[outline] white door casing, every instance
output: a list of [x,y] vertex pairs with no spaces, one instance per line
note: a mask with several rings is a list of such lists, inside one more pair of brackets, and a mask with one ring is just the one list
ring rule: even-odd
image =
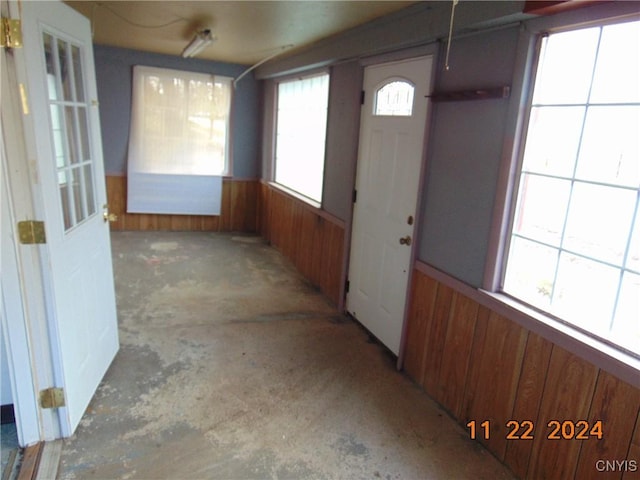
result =
[[[15,217],[10,207],[11,203],[4,140],[7,133],[3,127],[2,132],[3,143],[0,147],[0,155],[2,159],[2,177],[0,202],[1,212],[1,220],[0,263],[2,267],[0,279],[0,310],[3,335],[7,356],[1,360],[7,362],[19,444],[23,447],[41,440],[48,427],[42,424],[49,420],[40,417],[37,402],[37,388],[38,380],[32,368],[31,362],[33,345],[29,342],[30,333],[25,314],[25,300],[23,296],[23,282],[21,282],[19,273],[21,262],[25,260],[20,254],[14,229]],[[2,127],[6,125],[3,115]]]
[[[14,410],[19,443],[23,446],[60,437],[58,414],[54,409],[39,409],[38,404],[38,390],[55,385],[51,357],[51,351],[47,323],[42,266],[44,259],[41,248],[20,244],[16,226],[19,220],[39,218],[35,209],[36,187],[28,159],[33,157],[27,154],[26,135],[22,120],[24,104],[21,99],[16,72],[23,66],[22,49],[3,49],[0,56],[0,89],[1,139],[2,175],[2,229],[0,282],[2,293],[2,327],[5,334],[14,403]],[[12,0],[0,3],[0,10],[4,18],[20,18],[20,4]]]
[[[432,55],[415,59],[370,66],[365,69],[364,78],[365,101],[362,108],[356,183],[357,199],[354,205],[349,273],[349,287],[346,304],[349,312],[395,354],[399,353],[401,339],[418,201],[418,193],[424,148],[425,130],[429,101],[425,96],[430,92]],[[392,82],[401,82],[406,88],[413,87],[411,112],[377,107],[378,90]],[[381,103],[386,91],[382,91],[379,98]],[[395,100],[386,98],[391,104]]]
[[108,224],[103,218],[106,194],[90,25],[87,19],[61,2],[22,2],[22,9],[25,77],[18,80],[26,85],[30,114],[24,116],[26,129],[34,134],[25,136],[33,141],[30,149],[35,155],[36,187],[41,205],[36,205],[45,221],[47,242],[45,246],[47,261],[43,262],[48,309],[47,316],[57,386],[64,387],[66,406],[59,409],[62,436],[69,436],[73,433],[97,387],[118,350],[117,322]]

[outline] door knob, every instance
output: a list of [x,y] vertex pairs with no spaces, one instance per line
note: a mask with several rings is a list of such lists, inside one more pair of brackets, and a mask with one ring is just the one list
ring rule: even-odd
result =
[[117,215],[113,213],[109,213],[108,208],[108,204],[104,204],[103,207],[104,211],[103,212],[103,216],[104,222],[113,222],[117,221],[118,217]]
[[107,222],[113,222],[117,221],[118,217],[117,215],[113,213],[109,213],[108,211],[105,211],[103,214],[104,221]]
[[408,235],[405,237],[403,237],[399,239],[399,242],[401,245],[405,245],[410,246],[412,242],[412,240],[410,236]]

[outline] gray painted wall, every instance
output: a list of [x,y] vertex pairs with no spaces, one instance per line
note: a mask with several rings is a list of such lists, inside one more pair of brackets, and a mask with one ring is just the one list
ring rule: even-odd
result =
[[326,211],[339,218],[346,221],[350,214],[353,187],[357,160],[361,105],[360,104],[363,76],[363,69],[357,61],[353,61],[331,67],[331,75],[328,114],[326,156],[323,189],[323,207]]
[[[105,166],[106,174],[126,175],[131,106],[132,68],[135,64],[236,77],[245,70],[245,66],[178,57],[98,45],[94,45],[94,52],[96,69]],[[259,86],[253,75],[249,74],[240,81],[234,93],[231,116],[231,153],[233,176],[240,178],[259,178],[260,173],[259,158]]]
[[[436,0],[418,2],[399,11],[377,19],[343,33],[317,42],[311,46],[282,56],[259,67],[256,71],[257,78],[266,78],[299,72],[315,67],[330,65],[342,61],[370,56],[428,44],[447,36],[450,24],[451,1]],[[464,33],[521,20],[533,16],[522,13],[524,1],[460,1],[456,7],[454,27],[457,35]]]
[[[429,138],[419,237],[418,258],[471,285],[479,287],[482,283],[508,111],[508,99],[434,103]],[[351,195],[356,162],[359,131],[359,100],[363,71],[360,61],[353,61],[332,66],[323,208],[339,218],[347,220],[351,210]],[[434,90],[445,91],[512,85],[519,27],[514,26],[474,34],[454,40],[451,45],[450,70],[444,73],[444,43],[437,59],[438,64]],[[263,145],[270,145],[273,119],[273,96],[265,94]],[[270,164],[271,147],[263,149],[263,166]],[[269,169],[263,169],[265,177],[269,178]],[[272,92],[273,79],[267,83]]]
[[[418,258],[473,286],[479,287],[482,282],[488,245],[498,173],[501,159],[509,99],[489,99],[485,100],[434,103],[427,162],[427,174],[425,186]],[[452,42],[448,72],[444,70],[444,52],[441,53],[434,91],[450,91],[512,85],[518,35],[518,27],[508,29],[472,36]]]

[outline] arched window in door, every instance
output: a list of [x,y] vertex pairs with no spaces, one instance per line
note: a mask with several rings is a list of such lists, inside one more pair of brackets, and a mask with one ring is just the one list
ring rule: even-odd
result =
[[374,107],[374,116],[411,116],[413,109],[414,85],[407,81],[395,79],[384,84],[376,91]]

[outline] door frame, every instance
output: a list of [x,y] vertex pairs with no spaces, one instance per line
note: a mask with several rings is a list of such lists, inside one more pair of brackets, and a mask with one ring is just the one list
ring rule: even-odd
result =
[[[426,113],[424,137],[420,166],[419,179],[413,241],[410,247],[410,260],[401,335],[400,346],[396,366],[397,370],[402,370],[406,345],[406,337],[407,319],[410,307],[413,273],[414,267],[421,238],[421,223],[423,207],[423,197],[426,181],[425,176],[427,169],[427,155],[433,115],[433,104]],[[387,63],[407,61],[420,57],[432,56],[431,83],[432,91],[438,77],[437,73],[439,65],[439,51],[438,44],[432,44],[410,48],[398,51],[362,58],[360,64],[363,70],[367,67]],[[352,201],[349,209],[349,213],[345,223],[345,234],[343,256],[342,276],[339,311],[346,312],[346,285],[350,266],[353,230],[354,204]],[[358,151],[355,159],[352,177],[352,191],[356,189],[359,154],[360,148],[360,132],[358,138]],[[363,82],[362,89],[364,89],[364,71],[362,77]]]
[[[47,272],[48,254],[46,246],[36,245],[23,245],[19,242],[16,227],[18,220],[37,220],[43,218],[43,199],[38,184],[38,171],[35,159],[35,132],[27,126],[31,121],[28,101],[21,98],[25,85],[18,81],[27,77],[22,48],[4,49],[0,52],[2,65],[2,95],[3,99],[0,119],[2,158],[2,168],[0,174],[0,188],[6,189],[3,200],[8,199],[10,233],[2,232],[2,245],[11,248],[15,253],[15,263],[2,271],[2,326],[6,342],[19,444],[24,447],[42,441],[53,440],[62,437],[58,409],[41,409],[39,403],[39,392],[46,388],[57,386],[54,356],[51,333],[53,317],[50,302],[50,277]],[[2,15],[16,19],[22,18],[17,0],[2,1]]]

